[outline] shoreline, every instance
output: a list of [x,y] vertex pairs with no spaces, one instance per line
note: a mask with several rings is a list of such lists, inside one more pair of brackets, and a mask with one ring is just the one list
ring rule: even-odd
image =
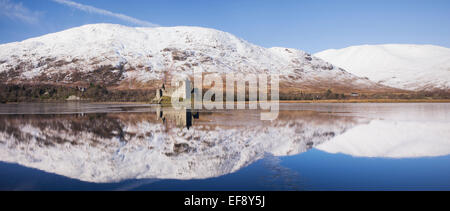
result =
[[351,99],[347,100],[293,100],[279,101],[282,103],[450,103],[450,99]]

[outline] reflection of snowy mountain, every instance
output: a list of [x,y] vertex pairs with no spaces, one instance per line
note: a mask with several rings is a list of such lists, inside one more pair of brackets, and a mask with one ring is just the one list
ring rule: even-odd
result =
[[359,157],[373,157],[396,158],[404,158],[427,157],[450,155],[450,136],[449,123],[445,121],[440,122],[414,121],[388,121],[374,120],[368,124],[360,125],[337,137],[328,142],[316,147],[319,149],[331,153],[341,153]]
[[361,123],[361,121],[352,117],[342,117],[297,111],[281,112],[279,120],[270,123],[258,121],[259,115],[246,111],[241,115],[230,115],[225,112],[217,113],[202,113],[192,128],[169,127],[157,120],[155,114],[95,114],[82,116],[70,115],[47,115],[3,116],[0,120],[0,160],[14,163],[90,182],[113,182],[127,179],[156,178],[190,179],[215,177],[234,172],[260,159],[267,153],[277,156],[298,154],[326,141]]

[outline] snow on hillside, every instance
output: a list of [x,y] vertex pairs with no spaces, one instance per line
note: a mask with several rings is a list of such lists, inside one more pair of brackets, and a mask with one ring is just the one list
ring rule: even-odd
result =
[[314,55],[337,66],[341,67],[354,74],[361,77],[366,77],[373,81],[381,83],[388,86],[410,90],[423,90],[442,89],[446,90],[450,89],[450,49],[442,47],[430,45],[406,45],[393,44],[389,45],[369,45],[355,46],[337,50],[327,50]]
[[375,87],[376,84],[348,73],[305,52],[299,50],[283,48],[265,48],[257,46],[236,37],[228,33],[212,29],[196,27],[177,27],[133,28],[119,25],[107,24],[92,24],[19,42],[0,45],[0,81],[34,80],[70,83],[80,81],[86,81],[86,78],[80,80],[80,75],[96,73],[95,70],[110,70],[109,83],[119,83],[124,80],[133,80],[144,82],[161,79],[165,71],[170,70],[171,73],[191,73],[195,70],[223,73],[235,72],[248,73],[278,73],[291,76],[289,80],[296,82],[326,80],[332,82],[339,82],[348,85],[349,81],[356,86]]

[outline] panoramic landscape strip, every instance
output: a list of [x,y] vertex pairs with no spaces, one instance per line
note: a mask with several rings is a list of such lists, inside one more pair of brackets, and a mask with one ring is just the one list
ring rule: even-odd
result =
[[[209,209],[234,208],[280,209],[285,205],[298,208],[300,204],[328,201],[325,197],[307,191],[450,191],[450,0],[368,0],[364,1],[348,0],[234,0],[218,1],[196,0],[96,0],[0,0],[0,191],[141,191],[150,207]],[[358,202],[385,205],[361,193]],[[99,198],[83,194],[81,206]],[[121,195],[115,204],[131,205]],[[50,197],[42,200],[28,204],[43,205]],[[77,199],[59,194],[72,204]],[[344,194],[331,192],[333,199]],[[415,201],[431,203],[422,198]]]

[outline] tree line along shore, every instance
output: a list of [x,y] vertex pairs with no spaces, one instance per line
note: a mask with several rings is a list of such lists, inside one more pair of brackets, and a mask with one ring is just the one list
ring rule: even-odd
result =
[[[0,84],[0,103],[25,102],[64,102],[68,100],[80,100],[92,102],[150,102],[155,96],[155,89],[113,89],[100,85],[92,84],[83,87],[63,85],[41,84]],[[435,91],[424,91],[414,92],[410,91],[391,93],[376,92],[372,93],[364,92],[365,93],[353,92],[336,92],[331,89],[322,91],[310,92],[299,90],[292,92],[284,92],[280,89],[279,97],[280,101],[287,102],[325,102],[329,103],[352,102],[450,102],[450,91],[437,90]],[[248,92],[246,98],[248,101]]]

